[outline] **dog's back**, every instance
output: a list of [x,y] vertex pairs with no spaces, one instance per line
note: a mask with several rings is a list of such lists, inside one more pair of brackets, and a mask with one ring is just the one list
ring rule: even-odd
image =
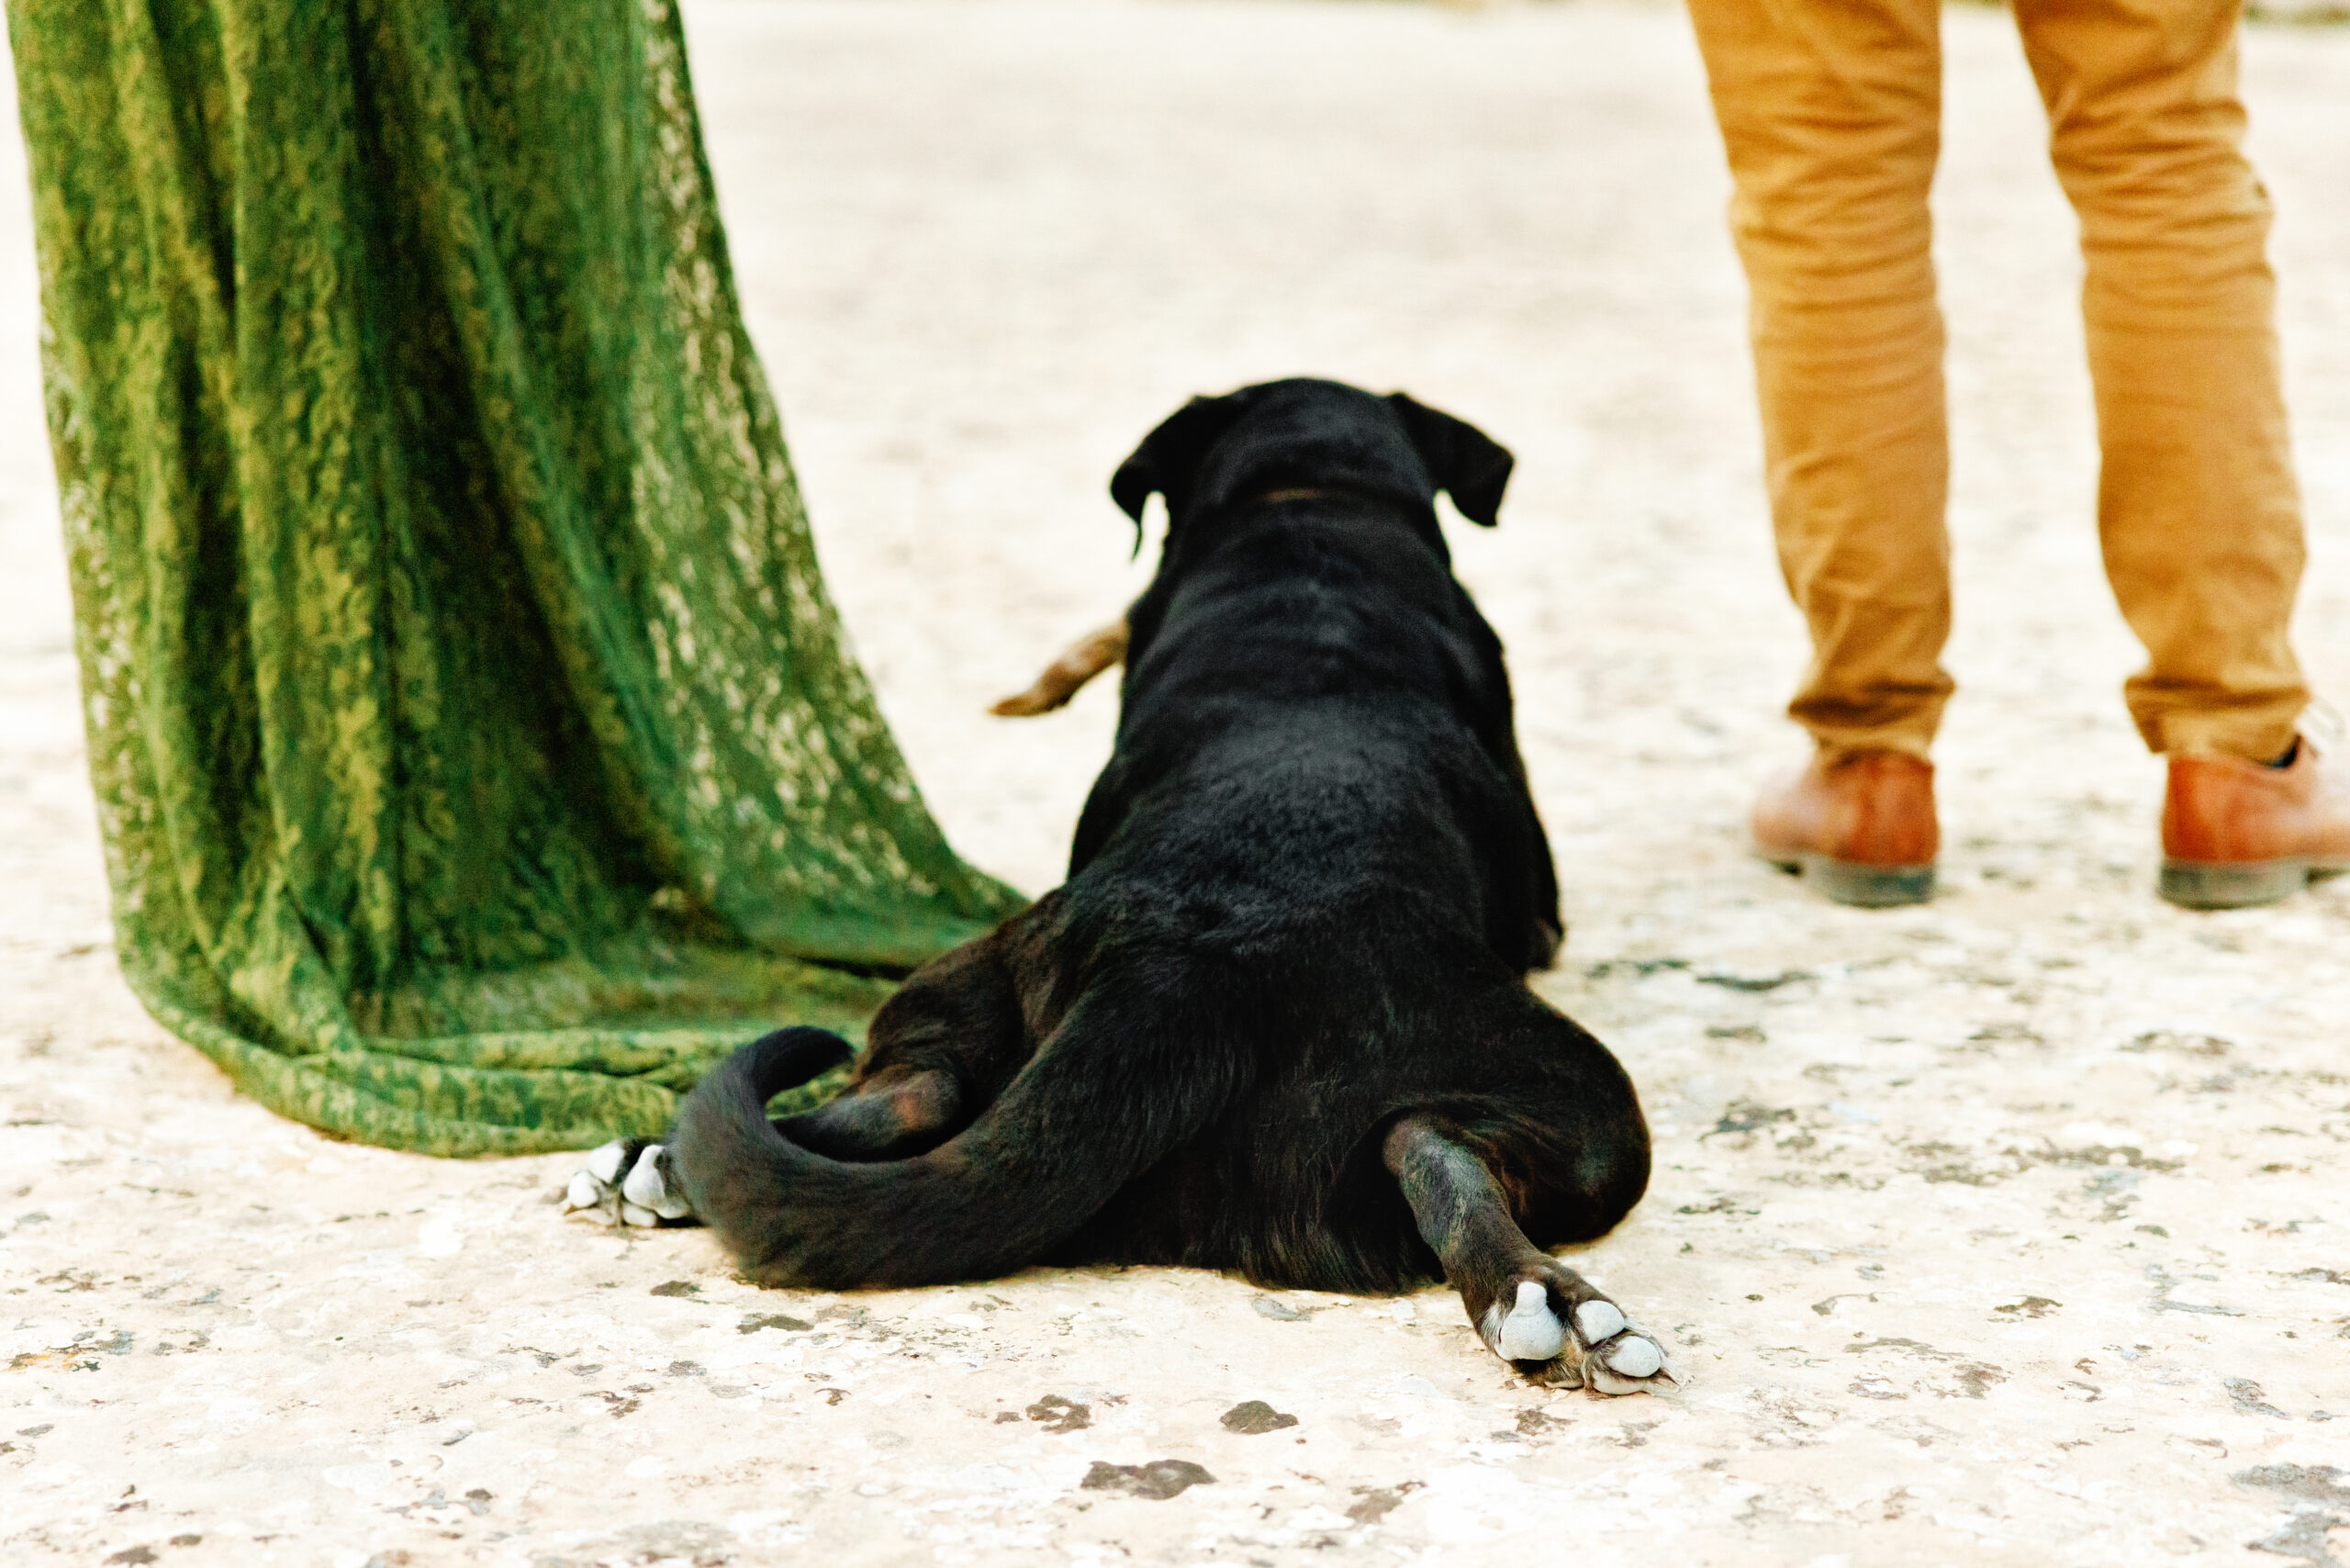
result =
[[[1526,789],[1498,641],[1453,577],[1429,504],[1352,484],[1343,462],[1268,442],[1269,484],[1243,468],[1240,497],[1197,509],[1173,531],[1157,580],[1129,613],[1130,640],[1116,747],[1080,818],[1070,865],[1073,890],[1102,857],[1111,878],[1150,885],[1180,880],[1200,896],[1285,925],[1350,925],[1366,941],[1433,922],[1452,937],[1479,938],[1513,975],[1549,962],[1558,936],[1557,893],[1547,845]],[[1367,421],[1393,418],[1380,398],[1307,383],[1315,398]],[[1327,955],[1308,948],[1281,954],[1291,974],[1308,972]]]

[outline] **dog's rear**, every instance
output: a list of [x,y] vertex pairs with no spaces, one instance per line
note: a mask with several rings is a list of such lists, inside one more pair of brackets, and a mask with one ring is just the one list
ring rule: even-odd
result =
[[[1112,494],[1136,521],[1150,493],[1166,494],[1170,531],[1154,583],[1130,610],[1118,744],[1080,817],[1068,883],[990,935],[917,974],[875,1021],[856,1092],[812,1114],[768,1124],[766,1098],[837,1060],[842,1047],[818,1031],[787,1030],[741,1052],[689,1096],[667,1155],[686,1199],[757,1280],[809,1285],[906,1284],[991,1275],[1046,1259],[1164,1261],[1235,1269],[1269,1282],[1335,1289],[1394,1289],[1443,1268],[1495,1349],[1548,1345],[1547,1328],[1605,1299],[1534,1248],[1605,1232],[1637,1201],[1649,1170],[1646,1133],[1628,1081],[1604,1047],[1524,988],[1559,941],[1556,881],[1516,749],[1499,644],[1453,577],[1431,502],[1440,487],[1472,521],[1492,524],[1510,457],[1468,425],[1414,403],[1319,382],[1285,382],[1194,402],[1161,425],[1117,473]],[[1605,1381],[1591,1345],[1630,1343],[1614,1332],[1522,1359]]]

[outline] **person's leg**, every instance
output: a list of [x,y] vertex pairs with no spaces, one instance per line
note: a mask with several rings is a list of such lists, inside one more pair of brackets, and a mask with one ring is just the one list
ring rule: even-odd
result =
[[1689,0],[1734,183],[1730,227],[1751,286],[1751,325],[1774,522],[1784,577],[1808,625],[1814,655],[1789,712],[1818,743],[1810,765],[1766,791],[1753,812],[1753,843],[1764,858],[1807,874],[1830,898],[1866,906],[1913,902],[1930,895],[1938,841],[1928,751],[1953,684],[1938,661],[1950,627],[1942,335],[1931,262],[1929,199],[1940,141],[1939,0]]
[[1939,145],[1940,66],[1937,0],[1689,0],[1735,186],[1729,219],[1751,288],[1751,324],[1774,529],[1785,578],[1808,625],[1815,655],[1789,711],[1829,753],[1885,749],[1925,756],[1953,684],[1938,662],[1950,625],[1942,320],[1935,302],[1928,202]]
[[2121,609],[2150,655],[2124,692],[2145,744],[2170,758],[2163,825],[2162,896],[2196,908],[2268,902],[2298,890],[2312,876],[2350,868],[2350,783],[2337,764],[2323,767],[2295,732],[2310,697],[2288,638],[2305,544],[2281,391],[2272,276],[2264,252],[2271,206],[2241,150],[2245,117],[2236,91],[2239,0],[2016,0],[2025,50],[2048,108],[2055,168],[2079,216],[2087,274],[2083,301],[2103,456],[2098,520],[2108,574]]
[[2025,51],[2048,109],[2055,169],[2078,215],[2087,272],[2083,302],[2103,457],[2098,521],[2108,573],[2121,611],[2150,656],[2124,689],[2132,717],[2151,750],[2275,760],[2290,747],[2308,694],[2287,634],[2303,558],[2302,525],[2281,392],[2272,276],[2264,253],[2271,205],[2240,149],[2246,118],[2236,92],[2239,0],[2015,0]]

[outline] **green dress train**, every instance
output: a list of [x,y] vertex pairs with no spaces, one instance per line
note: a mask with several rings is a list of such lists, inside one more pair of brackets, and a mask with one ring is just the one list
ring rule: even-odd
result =
[[70,553],[88,739],[124,973],[151,1012],[267,1106],[339,1137],[445,1155],[574,1148],[663,1126],[677,1094],[731,1045],[786,1019],[856,1028],[901,971],[1016,908],[1017,895],[959,862],[925,811],[825,598],[776,412],[742,322],[671,0],[7,0],[40,252],[48,411]]

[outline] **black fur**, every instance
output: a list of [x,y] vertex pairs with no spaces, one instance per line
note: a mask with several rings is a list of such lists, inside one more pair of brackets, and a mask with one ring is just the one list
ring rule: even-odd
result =
[[1270,1284],[1346,1291],[1395,1291],[1437,1274],[1439,1262],[1381,1153],[1382,1138],[1407,1115],[1476,1154],[1538,1247],[1599,1236],[1637,1202],[1650,1172],[1647,1133],[1628,1078],[1598,1041],[1528,991],[1523,975],[1550,962],[1561,935],[1552,860],[1525,782],[1499,643],[1453,575],[1432,501],[1440,488],[1475,522],[1493,523],[1511,457],[1472,426],[1404,398],[1299,379],[1192,401],[1152,432],[1115,476],[1113,497],[1137,521],[1151,492],[1169,498],[1169,532],[1154,581],[1133,608],[1117,745],[1081,812],[1067,883],[991,933],[917,972],[876,1018],[854,1092],[816,1113],[769,1125],[766,1098],[839,1060],[841,1043],[819,1030],[788,1029],[743,1049],[688,1097],[668,1152],[687,1198],[755,1280],[828,1287],[936,1282],[1000,1274],[1036,1261],[1122,1260],[1225,1268]]

